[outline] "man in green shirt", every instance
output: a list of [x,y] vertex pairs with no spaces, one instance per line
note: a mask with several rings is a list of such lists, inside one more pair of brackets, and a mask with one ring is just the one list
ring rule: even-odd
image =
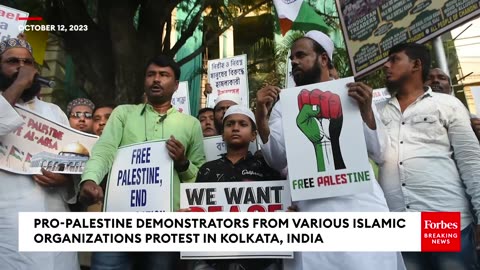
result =
[[[195,117],[178,112],[171,104],[171,99],[178,86],[180,74],[180,68],[174,60],[165,56],[159,56],[150,60],[147,64],[144,83],[144,87],[147,100],[146,104],[118,106],[112,113],[102,135],[92,149],[92,153],[82,176],[80,195],[80,199],[90,205],[103,199],[103,192],[99,184],[111,168],[117,149],[121,146],[136,143],[161,139],[168,139],[166,145],[168,152],[174,163],[173,183],[173,210],[179,210],[180,182],[194,182],[199,168],[205,161],[202,132],[199,121]],[[111,270],[130,269],[133,262],[131,254],[119,253],[95,253],[92,258],[92,269],[102,270],[107,269]],[[172,253],[144,253],[148,257],[140,260],[146,264],[140,269],[174,269],[174,264],[173,256],[166,256]]]

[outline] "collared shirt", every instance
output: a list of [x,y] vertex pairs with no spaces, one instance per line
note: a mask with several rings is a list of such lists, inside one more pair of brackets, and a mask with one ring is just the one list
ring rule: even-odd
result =
[[281,178],[280,174],[276,171],[269,167],[263,158],[254,156],[248,151],[248,155],[234,164],[223,154],[221,158],[206,163],[200,168],[196,182],[231,182],[252,181],[275,180],[280,180]]
[[102,135],[92,149],[92,155],[87,163],[82,177],[82,181],[90,179],[99,184],[111,168],[116,153],[119,147],[136,143],[162,139],[169,139],[171,135],[181,142],[185,149],[186,156],[190,162],[188,169],[183,172],[173,171],[173,194],[174,210],[179,209],[180,182],[194,182],[199,168],[205,161],[205,156],[203,148],[203,137],[199,121],[192,116],[180,113],[174,108],[170,108],[165,115],[161,115],[153,109],[152,105],[146,104],[140,104],[138,105],[126,105],[118,106],[112,113],[104,129]]
[[419,97],[402,112],[397,97],[392,97],[380,112],[390,138],[387,149],[385,161],[380,168],[380,182],[385,194],[389,206],[392,211],[461,211],[462,229],[472,222],[472,217],[469,210],[469,203],[466,193],[472,196],[472,202],[478,216],[480,204],[480,146],[471,128],[468,111],[458,99],[450,95],[435,93],[429,88],[424,94]]

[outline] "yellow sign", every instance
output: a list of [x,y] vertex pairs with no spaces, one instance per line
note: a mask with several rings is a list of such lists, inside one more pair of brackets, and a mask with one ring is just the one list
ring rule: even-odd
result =
[[[44,60],[47,42],[49,33],[46,31],[28,31],[25,33],[27,41],[31,44],[31,45],[33,49],[33,56],[36,62],[42,65]],[[36,21],[32,21],[27,24],[42,24],[44,25],[46,23]]]

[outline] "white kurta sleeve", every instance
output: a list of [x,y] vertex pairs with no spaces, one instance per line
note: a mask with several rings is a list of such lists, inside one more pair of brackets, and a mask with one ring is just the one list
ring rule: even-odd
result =
[[376,126],[375,130],[370,129],[365,123],[363,123],[364,129],[364,133],[368,154],[370,158],[378,164],[382,164],[384,161],[384,156],[387,144],[389,139],[383,123],[380,118],[380,116],[374,104],[372,104],[372,108],[374,115]]
[[267,143],[263,143],[262,138],[258,138],[261,147],[262,153],[268,165],[278,171],[281,171],[286,168],[287,164],[285,145],[283,130],[282,118],[280,101],[278,101],[273,108],[270,116],[269,123],[270,134]]
[[22,118],[14,109],[8,101],[0,94],[0,136],[3,136],[10,133],[10,132],[14,131],[19,127],[24,124],[24,122]]

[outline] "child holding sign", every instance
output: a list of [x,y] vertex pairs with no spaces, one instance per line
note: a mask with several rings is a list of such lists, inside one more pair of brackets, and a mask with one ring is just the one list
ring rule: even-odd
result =
[[[226,145],[227,151],[220,159],[205,163],[200,169],[197,176],[196,182],[229,182],[250,181],[277,180],[281,179],[280,174],[268,166],[262,157],[255,156],[248,151],[249,144],[256,139],[256,127],[255,118],[250,109],[240,105],[232,105],[226,112],[223,119],[223,139]],[[265,259],[245,259],[241,260],[212,260],[208,261],[208,266],[205,261],[195,261],[194,270],[200,269],[217,270],[239,269],[250,270],[273,270],[280,269],[280,265],[279,260]]]
[[232,105],[226,112],[223,119],[223,127],[224,131],[223,138],[228,152],[219,159],[208,162],[203,165],[198,172],[196,182],[224,182],[247,181],[276,180],[282,179],[280,174],[268,166],[263,158],[255,156],[248,151],[249,146],[256,138],[256,127],[254,115],[248,108],[240,105]]

